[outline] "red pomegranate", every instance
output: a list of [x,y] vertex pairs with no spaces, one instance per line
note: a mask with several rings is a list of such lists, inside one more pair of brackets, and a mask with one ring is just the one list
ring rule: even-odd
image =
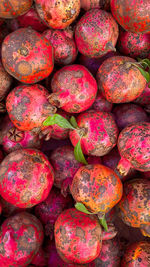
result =
[[99,8],[105,10],[109,10],[110,8],[110,0],[81,0],[81,8],[82,8],[87,11],[88,10],[95,8]]
[[22,208],[27,208],[32,207],[46,199],[52,187],[54,180],[54,175],[52,167],[47,158],[43,153],[37,150],[31,149],[20,149],[22,150],[17,150],[11,153],[5,157],[0,166],[0,173],[1,177],[0,186],[0,193],[3,198],[7,201],[16,206]]
[[143,91],[138,98],[135,99],[134,102],[143,106],[148,105],[149,105],[150,101],[150,87],[148,83],[147,82],[146,86]]
[[0,196],[0,201],[2,208],[2,215],[6,218],[11,217],[9,216],[15,215],[21,212],[25,211],[30,212],[31,210],[31,208],[20,208],[15,206],[8,202],[4,199],[1,197]]
[[0,61],[0,101],[4,99],[8,92],[12,83],[12,78],[5,70]]
[[43,267],[47,266],[48,261],[46,256],[46,252],[44,251],[42,247],[40,247],[38,251],[34,257],[31,262],[32,266],[35,265],[33,266],[39,267]]
[[138,68],[134,65],[137,62],[133,59],[128,57],[118,56],[117,56],[106,59],[100,67],[97,74],[97,78],[99,90],[101,91],[104,96],[109,102],[116,103],[123,103],[130,102],[137,98],[142,92],[144,89],[146,85],[146,80]]
[[33,0],[20,0],[22,1],[14,0],[1,0],[0,3],[0,18],[11,19],[18,16],[23,14],[27,12],[31,7],[33,2]]
[[110,51],[114,51],[115,50],[115,46],[118,38],[118,26],[111,14],[103,10],[99,9],[90,9],[92,10],[86,12],[77,23],[76,25],[75,34],[75,38],[78,49],[80,53],[86,56],[90,57],[97,58],[102,56]]
[[2,47],[2,62],[6,71],[10,74],[15,78],[21,82],[30,84],[35,83],[49,76],[53,69],[53,49],[51,45],[46,38],[36,31],[29,27],[30,28],[21,28],[13,32],[6,36],[3,42]]

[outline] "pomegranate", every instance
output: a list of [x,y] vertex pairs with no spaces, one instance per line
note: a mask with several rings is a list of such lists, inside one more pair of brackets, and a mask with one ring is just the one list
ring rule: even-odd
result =
[[118,23],[126,30],[130,32],[137,33],[150,33],[150,4],[149,0],[140,0],[142,1],[136,0],[110,0],[111,10],[112,14]]
[[97,77],[98,85],[99,89],[107,100],[110,102],[115,103],[121,103],[130,102],[137,98],[142,92],[144,89],[146,85],[146,80],[143,76],[138,68],[134,65],[137,62],[133,59],[128,57],[120,56],[115,56],[105,60],[98,70]]
[[37,11],[42,20],[51,28],[58,29],[63,29],[70,25],[76,18],[78,15],[80,11],[80,0],[73,0],[75,1],[67,0],[68,1],[62,0],[58,0],[60,1],[54,0],[35,0],[36,6]]
[[118,37],[118,26],[111,14],[103,10],[99,9],[90,9],[92,10],[86,12],[77,23],[76,26],[75,32],[75,36],[77,47],[80,53],[86,56],[91,57],[98,58],[102,56],[110,51],[114,51],[115,49],[114,48],[116,44]]
[[53,50],[51,45],[46,38],[36,31],[29,27],[30,28],[21,28],[13,32],[6,36],[2,44],[2,62],[6,71],[18,80],[24,83],[29,83],[27,84],[35,83],[49,76],[53,69]]
[[14,0],[1,0],[0,3],[0,18],[2,18],[9,19],[14,18],[25,13],[31,8],[33,1],[34,0],[20,0],[22,1]]
[[117,168],[121,175],[126,175],[131,167],[143,172],[146,171],[150,171],[150,142],[149,144],[150,136],[150,123],[146,122],[140,122],[142,123],[138,123],[130,125],[123,129],[120,134],[118,140],[118,147],[121,157],[121,158],[117,167]]
[[97,111],[111,112],[113,105],[112,103],[108,102],[100,92],[99,91],[95,101],[92,106],[93,109]]
[[68,37],[68,35],[66,35],[66,31],[64,30],[59,30],[47,29],[43,34],[43,36],[49,40],[54,49],[54,58],[55,64],[60,65],[65,65],[72,64],[75,60],[77,56],[77,50],[75,42],[73,38]]
[[0,101],[4,99],[8,92],[12,83],[12,77],[6,72],[1,63],[0,61]]
[[143,91],[138,98],[135,99],[134,102],[143,106],[148,105],[150,102],[150,88],[148,83],[147,82],[146,86]]
[[150,237],[150,201],[149,197],[150,187],[150,181],[149,181],[145,179],[136,179],[125,182],[124,185],[123,196],[121,200],[116,207],[118,212],[119,217],[123,220],[123,222],[130,226],[139,228],[142,230],[142,234]]
[[70,113],[79,113],[89,108],[94,102],[96,97],[97,91],[97,86],[96,81],[89,71],[83,66],[74,64],[76,65],[74,65],[66,66],[62,68],[54,74],[54,75],[51,82],[51,88],[53,92],[49,97],[49,102],[53,105],[60,107],[64,110]]
[[0,184],[0,193],[3,198],[10,203],[18,207],[23,208],[27,208],[32,207],[46,199],[52,187],[54,179],[54,175],[52,167],[47,158],[43,153],[37,150],[31,149],[20,149],[22,150],[17,150],[11,153],[5,157],[0,166],[0,173],[1,177]]
[[31,262],[31,264],[35,265],[37,267],[43,267],[47,266],[48,261],[46,257],[46,254],[42,247],[40,247],[38,251],[34,257]]
[[39,249],[43,241],[43,229],[41,224],[39,220],[34,216],[26,212],[22,212],[7,219],[3,222],[1,226],[0,245],[0,257],[1,267],[18,266],[28,266],[28,265],[32,260],[32,259]]
[[100,156],[102,156],[108,153],[116,144],[117,143],[118,129],[114,120],[111,114],[106,112],[102,112],[93,110],[89,110],[81,114],[77,117],[77,122],[78,126],[75,130],[71,130],[69,134],[71,142],[75,147],[79,140],[80,140],[83,153],[87,155]]
[[0,163],[1,163],[4,157],[2,150],[0,150]]
[[26,208],[28,209],[22,208],[20,208],[15,206],[11,204],[1,197],[0,196],[0,201],[2,208],[2,215],[6,218],[11,217],[9,216],[15,215],[21,212],[25,211],[30,212],[31,210],[31,208]]
[[106,10],[109,10],[110,8],[110,0],[81,0],[81,7],[86,10],[86,11],[94,8],[98,8]]

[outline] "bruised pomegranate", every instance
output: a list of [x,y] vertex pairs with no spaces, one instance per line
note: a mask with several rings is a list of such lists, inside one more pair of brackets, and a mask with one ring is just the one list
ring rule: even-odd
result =
[[0,61],[0,101],[4,99],[4,98],[7,94],[9,90],[12,83],[12,78],[5,70]]
[[148,0],[140,0],[142,1],[136,0],[110,0],[112,14],[118,23],[126,30],[130,32],[137,33],[150,33],[150,1]]
[[110,51],[114,51],[114,48],[116,44],[118,36],[118,26],[111,14],[106,12],[106,11],[99,9],[90,9],[92,10],[86,12],[77,23],[76,26],[75,33],[75,37],[77,46],[80,53],[89,57],[93,57],[96,58],[100,57]]
[[45,200],[47,197],[52,187],[54,179],[54,175],[52,167],[47,158],[43,153],[37,150],[31,149],[20,149],[22,150],[17,150],[11,153],[5,157],[0,166],[0,174],[1,178],[0,183],[0,193],[3,198],[7,201],[16,206],[22,208],[28,208],[33,206]]
[[142,92],[144,89],[146,85],[146,80],[143,76],[140,71],[136,66],[131,64],[137,63],[134,59],[127,57],[120,56],[117,56],[106,59],[100,67],[97,74],[97,80],[99,89],[102,93],[105,98],[110,102],[115,103],[121,103],[130,102],[137,98]]
[[0,3],[0,18],[2,18],[9,19],[14,18],[25,13],[31,8],[33,1],[34,0],[20,0],[22,1],[14,0],[1,0]]
[[54,185],[59,188],[60,188],[63,194],[64,194],[65,196],[68,191],[68,185],[71,184],[73,177],[78,169],[83,165],[75,159],[74,154],[73,147],[68,145],[69,146],[64,146],[56,148],[51,154],[49,158],[52,165],[54,169],[55,174],[54,181]]
[[143,172],[146,171],[150,171],[150,141],[149,143],[150,137],[150,123],[146,122],[140,122],[142,123],[138,123],[130,125],[123,129],[120,134],[118,140],[118,147],[121,157],[121,159],[117,167],[118,171],[123,175],[126,175],[131,167]]
[[62,212],[60,216],[57,219],[55,223],[55,231],[54,229],[56,247],[58,253],[63,260],[68,263],[74,263],[83,264],[88,263],[93,260],[99,255],[101,248],[101,227],[97,218],[96,215],[88,215],[76,210],[77,209],[71,208],[73,209],[68,209]]
[[117,143],[118,129],[114,120],[111,114],[106,112],[102,112],[93,110],[89,110],[81,114],[77,117],[77,122],[78,126],[75,130],[71,130],[69,134],[71,142],[72,142],[73,146],[77,146],[76,145],[80,139],[81,145],[81,147],[84,154],[98,156],[102,156],[108,153],[116,144]]
[[81,0],[81,7],[86,10],[89,10],[94,8],[98,8],[106,10],[109,10],[110,8],[110,0]]
[[150,34],[140,34],[129,32],[122,30],[120,30],[119,35],[118,41],[117,43],[117,47],[121,54],[135,58],[139,57],[144,59],[144,58],[148,57],[150,49]]
[[35,210],[35,214],[40,220],[45,227],[45,234],[50,236],[51,239],[53,239],[53,236],[54,224],[57,218],[62,212],[64,210],[73,206],[73,201],[70,195],[69,195],[66,197],[65,197],[61,194],[60,190],[54,187],[53,187],[45,201],[42,202],[37,205],[36,206],[34,212]]
[[35,83],[49,76],[53,69],[53,50],[51,45],[46,38],[36,31],[29,27],[30,28],[21,28],[13,32],[6,36],[3,42],[2,47],[2,62],[6,71],[18,80],[24,83],[29,83],[27,84]]
[[36,6],[37,11],[42,20],[51,28],[58,29],[63,29],[70,25],[76,18],[78,15],[80,11],[80,0],[73,0],[75,1],[70,0],[64,1],[66,0],[58,0],[60,1],[54,0],[35,0]]
[[111,112],[113,105],[112,103],[108,102],[100,92],[99,91],[95,101],[92,106],[93,109],[97,111]]
[[31,264],[35,265],[37,267],[43,267],[47,266],[47,264],[48,260],[47,260],[45,251],[41,248],[43,247],[40,247],[38,251],[34,257],[31,262]]
[[44,235],[43,234],[43,229],[41,224],[39,220],[34,216],[28,213],[24,212],[23,212],[11,217],[10,217],[3,222],[1,226],[0,245],[0,257],[1,267],[18,266],[28,266],[28,265],[32,260],[32,259],[39,249],[42,244]]
[[77,56],[77,50],[75,42],[73,38],[69,38],[66,34],[66,31],[64,30],[59,30],[47,29],[43,34],[43,36],[49,40],[54,49],[54,58],[55,64],[60,65],[65,65],[72,64],[75,60]]
[[3,150],[7,153],[9,153],[18,149],[25,148],[35,148],[40,149],[42,145],[42,140],[39,139],[39,136],[31,131],[24,131],[24,132],[17,129],[10,120],[8,116],[6,115],[1,125],[0,138],[0,143],[3,147]]
[[148,83],[147,82],[146,86],[143,91],[138,98],[135,99],[134,102],[143,106],[148,105],[150,104],[150,88]]
[[74,65],[66,66],[57,71],[54,75],[51,82],[51,88],[53,92],[49,97],[49,102],[53,105],[60,107],[64,110],[70,113],[79,113],[87,109],[92,105],[95,100],[97,91],[97,86],[96,81],[89,71],[83,66],[82,65],[78,65]]
[[123,196],[121,200],[116,207],[118,212],[119,217],[123,220],[123,222],[130,226],[139,228],[141,229],[143,234],[150,237],[150,201],[149,197],[150,187],[150,181],[149,181],[145,179],[136,179],[125,182],[124,185]]

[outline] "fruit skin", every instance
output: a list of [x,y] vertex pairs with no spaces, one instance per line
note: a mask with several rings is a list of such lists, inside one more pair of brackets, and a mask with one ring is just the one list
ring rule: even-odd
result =
[[31,262],[31,264],[35,265],[37,267],[43,267],[47,266],[47,263],[46,254],[42,247],[40,247],[38,251],[34,257]]
[[135,33],[150,33],[150,4],[149,0],[141,0],[143,1],[135,0],[111,0],[110,2],[111,8],[111,12],[116,21],[127,31]]
[[17,207],[11,204],[1,197],[0,196],[0,201],[2,208],[2,215],[6,218],[11,217],[9,216],[15,215],[21,212],[25,211],[30,212],[31,208],[28,209],[22,208]]
[[3,146],[3,150],[7,153],[23,148],[33,148],[40,149],[42,146],[43,139],[39,139],[39,136],[31,131],[24,131],[24,132],[17,129],[10,120],[8,116],[9,115],[6,115],[3,120],[2,125],[1,123],[0,140],[0,144]]
[[53,239],[53,236],[54,224],[59,215],[61,214],[63,210],[73,207],[73,201],[70,195],[69,195],[65,197],[61,194],[60,190],[54,187],[53,187],[48,196],[44,201],[35,206],[34,212],[35,214],[40,220],[45,227],[45,234],[50,236],[50,239]]
[[147,82],[146,86],[143,91],[138,98],[135,99],[134,102],[143,106],[148,105],[150,102],[150,87],[147,85],[149,85]]
[[129,125],[133,124],[140,122],[149,122],[149,119],[146,113],[143,108],[137,105],[130,103],[126,104],[122,104],[118,105],[113,109],[113,113],[115,117],[115,120],[119,129],[121,130]]
[[7,94],[9,90],[12,83],[12,78],[5,70],[0,61],[0,101],[4,99],[4,98]]
[[150,34],[140,34],[129,32],[122,30],[120,30],[117,44],[117,48],[121,54],[132,57],[136,59],[138,57],[143,58],[143,59],[148,57],[150,49]]
[[[58,253],[63,260],[68,263],[76,263],[81,264],[88,263],[96,258],[99,254],[101,247],[101,227],[97,218],[95,215],[88,215],[83,213],[73,208],[63,211],[57,219],[55,223],[55,231],[54,229],[56,247]],[[79,253],[75,253],[76,250]]]
[[29,84],[35,83],[49,76],[52,71],[54,66],[53,59],[53,49],[51,45],[47,39],[39,33],[31,28],[21,28],[6,36],[2,44],[2,62],[4,67],[8,73],[21,82]]
[[26,212],[22,212],[14,216],[12,216],[7,219],[3,222],[1,226],[0,245],[0,257],[1,267],[20,266],[28,266],[34,256],[37,252],[43,241],[44,236],[43,233],[43,229],[41,224],[39,220],[33,215]]
[[93,110],[89,110],[81,114],[76,118],[79,129],[78,128],[74,130],[70,130],[69,135],[71,141],[74,147],[78,142],[80,140],[83,153],[87,155],[100,156],[102,156],[108,153],[115,146],[117,142],[118,130],[117,126],[111,114],[106,112],[102,112]]
[[150,181],[149,181],[145,179],[135,179],[125,182],[124,185],[123,196],[121,200],[116,207],[118,214],[118,216],[122,219],[124,223],[130,226],[139,228],[143,230],[143,234],[147,236],[150,236],[150,201],[149,197],[150,185]]
[[63,29],[70,25],[76,18],[78,15],[80,11],[80,0],[76,0],[72,1],[70,0],[66,1],[64,0],[60,0],[59,2],[56,0],[35,0],[36,8],[37,11],[42,20],[51,28],[58,29]]
[[114,48],[116,44],[118,37],[118,26],[111,14],[103,10],[99,9],[90,9],[92,10],[86,12],[77,23],[76,25],[75,34],[75,38],[78,50],[82,54],[89,57],[98,58],[110,51],[114,51]]
[[150,243],[147,241],[141,241],[132,244],[128,246],[126,250],[122,260],[121,263],[121,267],[132,267],[136,266],[143,267],[149,267],[150,249]]
[[[54,125],[52,125],[51,128],[52,129],[51,132],[51,138],[58,140],[63,140],[69,137],[69,129],[66,129],[61,127],[56,124]],[[64,117],[64,118],[69,119],[69,115],[67,113],[60,109],[60,110],[57,111],[57,115],[58,114]]]
[[62,194],[66,196],[66,195],[68,192],[68,185],[71,184],[73,178],[76,172],[83,164],[77,161],[74,156],[74,150],[72,146],[67,145],[65,146],[59,147],[52,151],[51,155],[50,155],[49,159],[54,169],[55,176],[54,179],[54,185],[60,189],[61,189]]
[[132,65],[132,63],[136,63],[137,62],[133,59],[129,57],[121,56],[115,56],[110,58],[106,59],[100,67],[97,73],[97,79],[99,90],[108,101],[114,103],[123,103],[130,102],[137,98],[142,92],[144,89],[146,85],[146,80],[140,72],[138,68],[137,67]]
[[149,144],[150,136],[150,123],[146,122],[140,122],[142,123],[138,123],[130,125],[123,129],[120,134],[118,138],[118,147],[121,157],[121,159],[117,167],[121,174],[122,173],[127,173],[130,167],[132,167],[138,170],[143,172],[146,171],[150,171],[150,142]]
[[27,12],[31,7],[33,2],[33,0],[24,0],[20,1],[16,0],[1,0],[0,3],[0,18],[11,19],[16,17]]
[[98,92],[96,99],[92,106],[92,110],[93,109],[97,111],[111,112],[113,105],[112,103],[108,102],[100,92]]
[[99,8],[105,10],[109,10],[110,8],[110,0],[81,0],[81,8],[82,8],[87,11],[88,10],[95,8]]
[[87,209],[91,212],[104,214],[108,212],[118,203],[122,196],[123,189],[121,181],[114,171],[102,165],[98,164],[91,164],[93,165],[88,165],[80,167],[78,171],[76,173],[73,179],[72,183],[70,187],[70,191],[75,201],[78,202],[83,203]]
[[55,64],[60,65],[67,65],[72,64],[75,60],[77,56],[77,48],[75,42],[73,38],[69,38],[66,34],[66,31],[61,30],[57,30],[49,29],[45,31],[44,30],[43,36],[49,40],[54,49],[54,56]]
[[44,121],[49,115],[53,115],[52,113],[56,111],[56,108],[51,106],[48,101],[49,92],[42,86],[38,84],[34,84],[36,85],[21,85],[14,88],[8,95],[6,101],[6,106],[8,114],[10,118],[13,123],[19,130],[26,131],[33,130],[31,131],[39,132],[47,127],[42,125]]
[[97,91],[97,85],[96,81],[92,75],[84,66],[76,64],[68,66],[66,66],[57,71],[54,75],[51,82],[51,88],[53,93],[51,94],[49,98],[49,102],[53,105],[60,107],[67,112],[72,113],[79,113],[89,108],[94,102],[96,97]]
[[52,187],[54,180],[54,175],[52,167],[47,158],[43,153],[37,150],[33,149],[20,149],[22,150],[17,150],[11,153],[5,157],[0,166],[0,173],[1,177],[0,184],[0,192],[2,197],[7,201],[17,207],[23,208],[27,208],[32,207],[45,200],[47,197]]

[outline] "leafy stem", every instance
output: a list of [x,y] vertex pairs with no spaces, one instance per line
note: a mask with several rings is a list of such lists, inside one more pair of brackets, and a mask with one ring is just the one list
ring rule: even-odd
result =
[[127,63],[130,65],[130,64],[138,68],[141,73],[146,80],[148,84],[150,81],[150,60],[148,59],[142,59],[138,58],[138,60],[137,58],[138,62],[131,62]]

